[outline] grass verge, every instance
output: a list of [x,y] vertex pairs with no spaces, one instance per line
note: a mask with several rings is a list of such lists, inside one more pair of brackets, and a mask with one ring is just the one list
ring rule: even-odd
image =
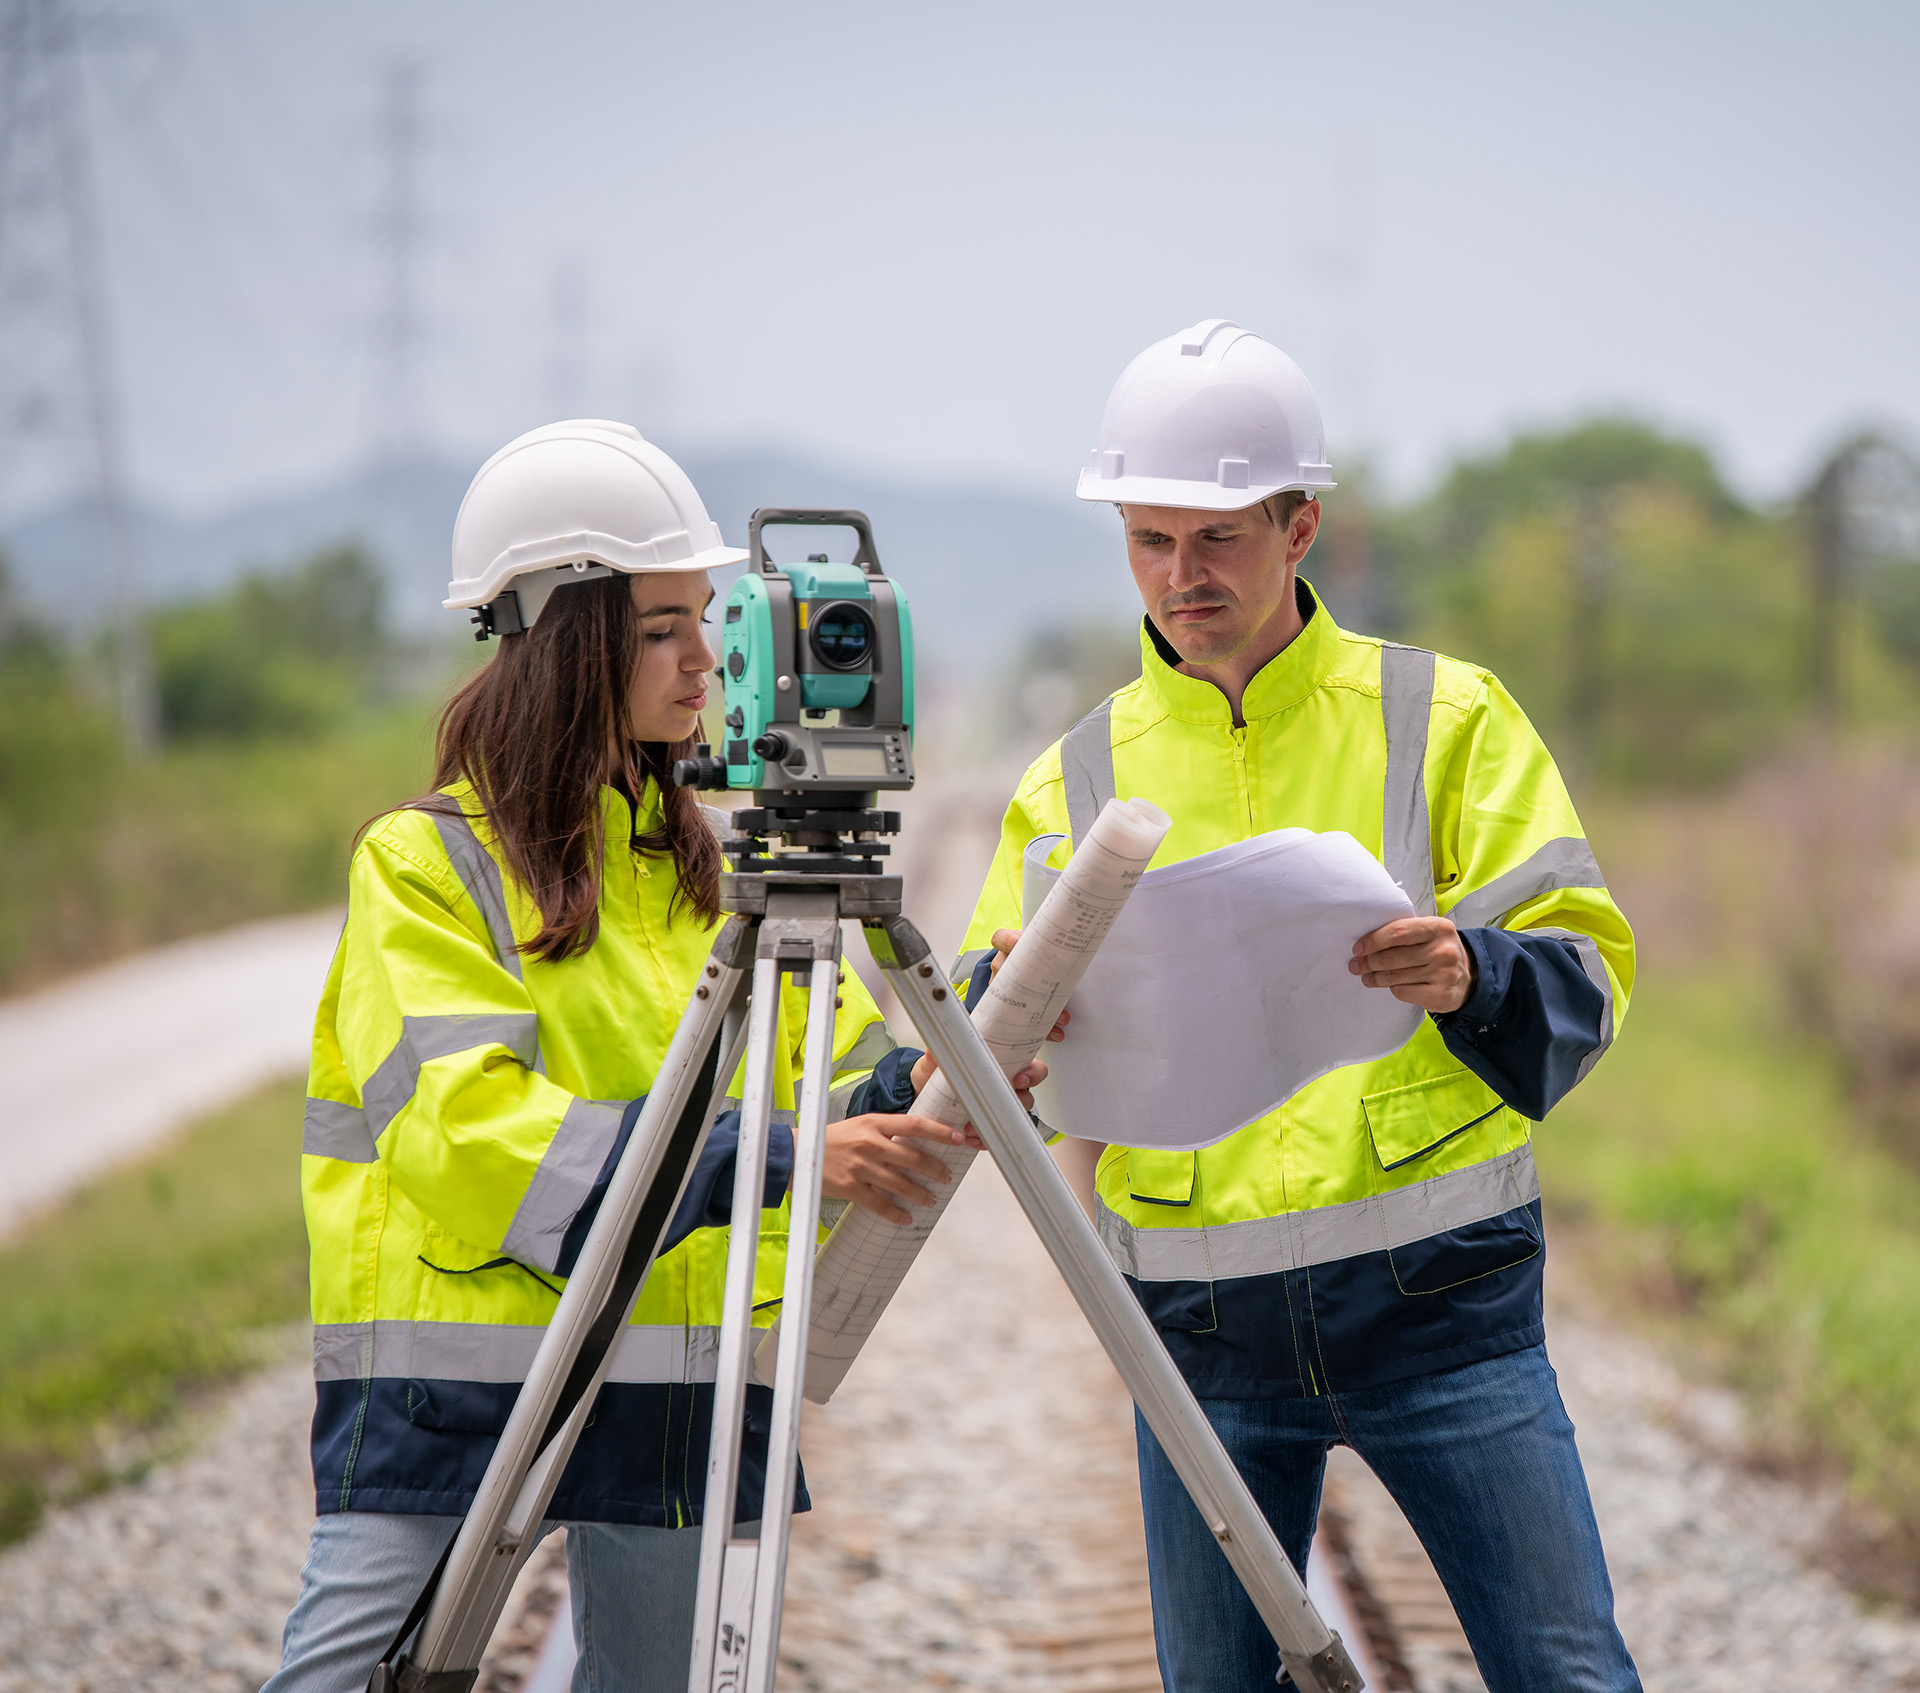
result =
[[423,791],[430,777],[433,713],[423,702],[403,702],[309,739],[189,743],[167,749],[146,762],[98,774],[92,758],[75,756],[65,797],[33,803],[30,783],[15,806],[0,792],[0,990],[16,993],[109,958],[248,920],[329,905],[341,900],[355,832],[369,817]]
[[46,1504],[84,1495],[137,1473],[199,1392],[236,1376],[260,1360],[262,1330],[301,1319],[307,1310],[307,1245],[298,1192],[302,1087],[287,1081],[207,1119],[142,1161],[111,1172],[37,1219],[0,1249],[0,1545],[30,1534]]
[[1849,1105],[1838,1063],[1786,1028],[1764,979],[1724,965],[1690,974],[1644,977],[1619,1044],[1535,1137],[1549,1207],[1574,1228],[1597,1290],[1658,1313],[1742,1390],[1753,1410],[1760,1455],[1845,1476],[1856,1508],[1851,1578],[1881,1595],[1920,1603],[1920,1230],[1920,1174],[1879,1145]]

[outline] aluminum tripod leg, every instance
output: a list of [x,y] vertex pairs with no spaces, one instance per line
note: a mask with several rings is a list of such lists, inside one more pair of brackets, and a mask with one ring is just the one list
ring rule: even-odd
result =
[[758,1543],[751,1540],[734,1541],[731,1537],[750,1349],[762,1194],[772,1106],[780,969],[775,958],[756,959],[748,1015],[748,1043],[723,1299],[695,1616],[693,1663],[745,1654],[746,1637],[721,1633],[722,1596],[751,1605]]
[[1325,1693],[1351,1693],[1364,1685],[1339,1639],[1322,1621],[1268,1524],[1146,1315],[1112,1262],[959,1001],[929,957],[928,945],[907,919],[896,917],[865,927],[869,944],[912,1020],[965,1104],[979,1133],[1270,1631],[1296,1684]]
[[804,1313],[810,1307],[822,1164],[829,1095],[840,945],[838,888],[828,882],[815,889],[778,891],[769,896],[754,965],[740,1153],[737,1160],[689,1681],[691,1693],[771,1693],[774,1681],[798,1454],[806,1324],[784,1326],[758,1539],[735,1538],[732,1533],[747,1385],[752,1371],[754,1286],[774,1067],[779,978],[783,968],[810,973],[802,1082],[798,1105],[783,1308]]
[[[488,1640],[613,1357],[609,1344],[561,1430],[549,1429],[590,1330],[622,1281],[623,1260],[644,1212],[658,1224],[646,1246],[648,1265],[713,1121],[715,1103],[737,1054],[724,1060],[694,1136],[685,1135],[687,1113],[744,978],[756,921],[736,916],[723,928],[650,1092],[471,1506],[452,1547],[416,1643],[391,1685],[449,1690],[471,1686]],[[671,1204],[654,1188],[669,1175],[673,1181]],[[638,1285],[617,1318],[623,1333]],[[677,1168],[662,1170],[671,1148],[678,1156]]]

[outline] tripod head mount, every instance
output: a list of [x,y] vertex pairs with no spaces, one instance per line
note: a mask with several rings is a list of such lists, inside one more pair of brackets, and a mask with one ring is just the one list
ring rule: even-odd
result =
[[722,850],[734,869],[722,877],[721,902],[731,912],[764,913],[769,891],[775,887],[839,884],[842,915],[858,918],[897,915],[901,908],[901,878],[883,873],[880,860],[891,853],[887,837],[900,833],[900,813],[873,808],[878,793],[756,790],[755,805],[731,813],[737,834],[722,841]]

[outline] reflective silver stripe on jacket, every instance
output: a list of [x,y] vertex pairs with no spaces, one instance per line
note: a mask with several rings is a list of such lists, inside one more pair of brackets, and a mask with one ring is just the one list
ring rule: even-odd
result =
[[1559,888],[1602,888],[1606,885],[1587,840],[1577,837],[1560,837],[1546,843],[1520,865],[1478,888],[1462,895],[1447,914],[1455,927],[1504,926],[1504,920],[1514,909]]
[[[546,1329],[544,1325],[462,1323],[383,1319],[364,1323],[317,1325],[314,1334],[315,1375],[318,1381],[406,1378],[483,1382],[523,1382]],[[715,1380],[719,1331],[717,1326],[628,1325],[616,1346],[607,1379],[622,1382],[690,1383]],[[519,1274],[507,1265],[498,1274]]]
[[954,962],[949,973],[949,980],[955,989],[963,993],[971,981],[974,972],[982,961],[991,959],[995,954],[996,949],[987,947],[974,949],[960,954]]
[[497,863],[480,843],[465,815],[434,809],[428,812],[433,818],[450,861],[465,890],[483,916],[500,964],[518,980],[522,975],[521,960],[505,906],[502,882]]
[[1531,1147],[1524,1145],[1497,1158],[1376,1196],[1305,1211],[1202,1227],[1138,1228],[1100,1202],[1097,1221],[1100,1237],[1121,1272],[1142,1281],[1200,1281],[1267,1275],[1402,1246],[1513,1210],[1540,1197]]
[[588,1196],[617,1137],[624,1106],[575,1098],[569,1103],[503,1239],[502,1250],[507,1255],[542,1270],[554,1269],[567,1231]]
[[[883,1020],[876,1020],[865,1027],[854,1044],[836,1064],[833,1076],[837,1084],[830,1090],[828,1100],[828,1123],[843,1120],[848,1114],[854,1093],[864,1084],[879,1061],[889,1052],[897,1049],[899,1043],[893,1039]],[[844,1082],[838,1080],[844,1076],[852,1078]]]
[[1392,643],[1381,644],[1381,700],[1386,742],[1382,845],[1382,863],[1421,915],[1436,914],[1429,812],[1424,776],[1436,663],[1434,653]]
[[303,1123],[303,1153],[357,1163],[372,1163],[378,1156],[374,1135],[362,1107],[308,1096],[306,1101]]
[[1527,935],[1556,938],[1572,945],[1586,974],[1602,994],[1604,1004],[1599,1043],[1582,1061],[1576,1075],[1576,1084],[1584,1079],[1614,1038],[1615,1022],[1613,992],[1597,942],[1587,935],[1561,928],[1531,928],[1516,932]]
[[537,1017],[531,1013],[458,1014],[404,1017],[402,1037],[377,1067],[361,1090],[370,1134],[376,1140],[416,1094],[420,1070],[426,1062],[484,1046],[501,1045],[530,1067],[537,1041]]
[[[452,866],[485,921],[499,963],[517,980],[523,979],[522,960],[505,906],[502,880],[497,863],[478,840],[469,820],[463,813],[448,813],[436,810],[431,812]],[[544,1058],[536,1038],[532,1054],[526,1061],[535,1072],[545,1074]]]
[[849,1051],[836,1062],[834,1074],[839,1075],[854,1072],[869,1072],[889,1052],[897,1049],[898,1045],[889,1032],[884,1021],[877,1019],[865,1026]]
[[1109,800],[1117,796],[1111,738],[1111,695],[1071,729],[1061,740],[1061,761],[1065,798],[1072,836],[1076,845],[1083,839]]

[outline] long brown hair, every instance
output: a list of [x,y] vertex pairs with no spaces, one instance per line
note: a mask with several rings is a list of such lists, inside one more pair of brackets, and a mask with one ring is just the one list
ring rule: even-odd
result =
[[[530,631],[502,636],[495,657],[455,693],[438,722],[434,789],[465,779],[473,785],[509,867],[539,907],[544,927],[518,950],[550,963],[579,955],[595,944],[606,847],[599,790],[608,779],[609,749],[621,748],[616,775],[637,805],[651,776],[663,795],[663,827],[631,841],[635,850],[672,857],[679,883],[668,911],[711,922],[718,914],[719,843],[692,791],[670,783],[672,761],[691,754],[693,743],[635,742],[627,718],[628,689],[641,643],[627,576],[618,573],[556,588]],[[439,810],[447,801],[437,794],[413,803]]]

